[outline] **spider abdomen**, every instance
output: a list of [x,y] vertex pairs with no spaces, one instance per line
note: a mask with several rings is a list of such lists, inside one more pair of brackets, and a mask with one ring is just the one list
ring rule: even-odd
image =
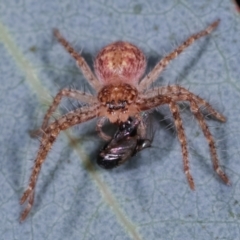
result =
[[131,43],[119,41],[108,45],[101,50],[98,54],[95,60],[94,64],[95,72],[100,82],[105,85],[109,84],[124,83],[128,83],[134,85],[136,85],[141,77],[145,71],[146,65],[146,59],[144,55],[141,50]]

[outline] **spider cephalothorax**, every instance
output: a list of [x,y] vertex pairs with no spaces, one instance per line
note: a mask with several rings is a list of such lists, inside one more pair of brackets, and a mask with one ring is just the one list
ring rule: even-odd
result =
[[[86,79],[97,93],[96,95],[87,94],[78,90],[68,89],[62,89],[55,97],[52,104],[45,115],[41,128],[42,135],[41,142],[30,179],[29,184],[21,199],[20,204],[28,203],[21,216],[21,220],[25,219],[33,206],[35,188],[42,164],[60,132],[73,126],[97,117],[98,118],[97,129],[101,137],[108,140],[110,138],[104,134],[101,129],[105,119],[109,119],[111,123],[116,123],[122,125],[131,117],[139,123],[143,122],[143,116],[142,111],[153,109],[164,104],[168,105],[172,114],[182,151],[184,171],[191,189],[195,188],[194,182],[190,172],[188,154],[187,142],[177,102],[184,101],[189,103],[191,111],[198,122],[208,142],[214,170],[226,184],[230,184],[230,181],[219,165],[214,139],[206,123],[200,108],[202,106],[214,117],[218,120],[224,122],[226,121],[225,117],[219,113],[206,101],[182,87],[178,85],[171,85],[164,87],[156,87],[150,90],[150,85],[155,81],[168,64],[196,40],[212,32],[219,25],[219,19],[210,25],[204,30],[191,36],[172,52],[159,61],[153,69],[142,80],[141,78],[145,71],[146,65],[146,58],[140,49],[132,44],[127,42],[116,42],[108,45],[99,52],[95,60],[94,65],[95,75],[91,70],[81,55],[77,53],[67,41],[61,35],[58,30],[54,30],[54,35],[62,45],[72,56],[76,61]],[[49,123],[51,117],[63,97],[67,97],[74,98],[86,104],[85,106],[69,112],[53,122]],[[144,128],[141,128],[142,134],[133,134],[133,136],[121,137],[115,136],[112,142],[109,143],[108,155],[117,145],[117,149],[121,149],[124,145],[123,141],[126,140],[135,144],[127,153],[137,151],[141,145],[136,139],[141,135],[145,140]],[[128,157],[123,156],[121,151],[116,156],[117,160],[122,159],[127,160]],[[140,127],[137,123],[136,128]],[[117,140],[121,142],[113,142]]]
[[130,115],[134,115],[138,113],[139,111],[138,106],[137,108],[136,102],[138,94],[138,92],[136,88],[126,83],[121,83],[123,84],[113,85],[112,84],[104,86],[101,90],[98,95],[98,99],[101,104],[101,107],[100,116],[106,117],[113,123],[120,122],[118,123],[123,122],[127,121],[127,120]]

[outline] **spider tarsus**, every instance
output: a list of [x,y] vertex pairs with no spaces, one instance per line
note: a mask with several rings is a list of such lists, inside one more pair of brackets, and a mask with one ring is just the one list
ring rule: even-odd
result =
[[195,190],[195,186],[194,181],[191,175],[186,178],[188,178],[188,182],[190,187],[190,189],[194,191]]
[[219,167],[216,171],[217,173],[223,181],[224,183],[230,186],[231,184],[230,180],[229,179],[222,169]]
[[31,210],[32,207],[34,202],[34,191],[30,190],[32,189],[28,189],[24,192],[23,196],[20,201],[20,204],[22,204],[28,199],[27,205],[25,209],[23,211],[20,216],[20,223],[24,221],[28,215]]
[[56,38],[60,38],[58,37],[61,36],[59,30],[57,28],[53,28],[53,33]]
[[190,189],[193,191],[195,191],[195,184],[193,182],[191,186],[190,184]]
[[219,120],[224,123],[227,121],[226,117],[222,115],[221,114]]
[[210,25],[213,29],[217,27],[219,24],[221,20],[219,19],[218,19],[215,21]]
[[29,203],[28,205],[21,214],[20,216],[20,220],[19,220],[21,224],[24,220],[25,220],[29,213],[31,209],[31,207]]
[[217,26],[218,28],[219,22],[220,24],[220,19],[217,20],[213,22],[213,23],[209,25],[209,28],[208,26],[206,30],[203,30],[203,32],[206,32],[208,34],[212,32]]
[[226,185],[231,186],[232,184],[230,180],[229,179],[227,183],[226,184]]

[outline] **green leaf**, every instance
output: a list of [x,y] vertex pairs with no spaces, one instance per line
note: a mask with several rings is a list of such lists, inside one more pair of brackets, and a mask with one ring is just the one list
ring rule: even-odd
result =
[[[0,179],[1,183],[0,200],[0,235],[2,239],[136,239],[240,239],[239,227],[240,199],[239,173],[240,93],[239,74],[240,50],[239,38],[240,28],[240,18],[232,1],[140,1],[20,1],[1,1],[0,6],[0,72],[1,76],[0,97],[1,144]],[[152,69],[159,59],[179,45],[189,36],[205,28],[215,20],[220,18],[221,22],[218,28],[209,36],[196,42],[184,53],[171,63],[158,80],[157,85],[179,84],[210,102],[214,107],[228,118],[225,124],[208,119],[208,124],[217,144],[220,163],[232,182],[231,187],[224,185],[213,169],[207,142],[193,116],[185,106],[181,111],[188,142],[191,172],[195,180],[196,190],[191,192],[183,171],[181,151],[169,110],[165,107],[160,107],[159,122],[156,126],[152,148],[144,150],[124,165],[111,171],[102,170],[96,165],[95,160],[101,144],[95,130],[96,121],[90,121],[61,134],[44,163],[37,183],[34,206],[26,221],[20,224],[18,219],[23,208],[19,204],[19,200],[27,184],[40,142],[30,137],[28,132],[39,127],[47,107],[51,102],[50,96],[55,96],[60,89],[68,86],[88,91],[90,88],[73,60],[53,37],[52,28],[58,28],[61,32],[85,58],[92,68],[92,60],[98,51],[108,43],[118,40],[130,41],[141,48],[147,56],[149,63],[148,70]],[[63,113],[65,107],[70,108],[71,103],[65,101],[61,104]]]

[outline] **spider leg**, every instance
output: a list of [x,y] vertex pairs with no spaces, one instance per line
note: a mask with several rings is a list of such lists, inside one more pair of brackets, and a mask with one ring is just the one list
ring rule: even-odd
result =
[[156,95],[158,96],[148,97],[141,97],[140,95],[136,102],[136,106],[138,107],[139,111],[146,111],[164,104],[168,104],[172,101],[171,97],[162,95]]
[[173,115],[174,120],[179,140],[181,145],[183,158],[184,171],[186,175],[189,185],[192,190],[195,188],[193,178],[190,172],[189,166],[188,153],[187,146],[187,142],[180,114],[177,104],[173,101],[171,97],[162,95],[158,95],[153,97],[147,98],[140,98],[139,104],[139,108],[142,110],[147,110],[157,106],[165,104],[169,104],[170,109]]
[[21,222],[25,220],[31,209],[33,205],[34,201],[34,194],[35,192],[33,191],[29,194],[28,199],[27,205],[26,207],[22,213],[21,212],[21,216],[20,220]]
[[212,161],[213,167],[216,172],[224,182],[228,185],[230,185],[230,181],[227,176],[224,172],[219,165],[219,161],[217,155],[216,148],[215,144],[214,139],[206,123],[202,114],[199,110],[199,108],[196,103],[195,101],[191,101],[190,104],[191,111],[192,111],[196,118],[208,142],[210,150]]
[[146,130],[147,132],[146,127],[147,123],[145,122],[144,121],[143,117],[137,119],[139,120],[138,131],[139,135],[143,140],[147,135]]
[[163,70],[168,66],[169,62],[173,60],[174,59],[188,47],[194,43],[194,42],[200,38],[209,34],[219,25],[220,20],[217,20],[211,24],[204,30],[203,30],[198,33],[191,36],[184,42],[172,52],[164,57],[162,60],[160,60],[150,73],[145,76],[139,84],[138,90],[143,91],[143,90],[148,88],[150,84],[154,82],[158,77]]
[[21,222],[26,218],[32,207],[34,200],[34,195],[35,187],[42,165],[45,160],[47,155],[61,130],[62,131],[70,127],[80,123],[84,122],[93,118],[97,116],[99,107],[98,105],[94,105],[90,107],[83,107],[70,112],[59,119],[50,124],[45,130],[42,136],[41,143],[35,162],[30,178],[28,187],[21,197],[20,204],[27,202],[27,206],[21,215],[20,220]]
[[81,70],[83,74],[88,81],[91,86],[97,91],[101,88],[101,84],[100,83],[95,76],[86,62],[82,56],[74,50],[74,49],[70,44],[60,33],[58,29],[54,29],[54,32],[53,30],[54,35],[61,44],[77,62],[77,64]]
[[138,124],[137,130],[139,135],[141,139],[149,139],[149,141],[152,141],[153,139],[153,131],[152,126],[149,122],[149,114],[145,112],[143,113],[138,114],[134,117],[137,119],[136,124]]
[[193,178],[190,172],[188,155],[187,144],[187,140],[185,135],[181,117],[180,114],[178,106],[175,102],[174,103],[173,101],[169,103],[170,110],[172,113],[177,132],[178,138],[181,145],[182,153],[183,158],[184,172],[186,175],[190,187],[193,191],[195,189],[194,182]]
[[145,93],[147,96],[162,95],[171,96],[171,98],[175,101],[189,101],[194,100],[197,104],[205,107],[208,112],[212,115],[218,120],[222,122],[226,122],[226,118],[220,113],[215,110],[209,103],[200,97],[196,95],[184,88],[178,85],[170,85],[166,87],[159,87],[153,90],[150,90]]
[[102,128],[104,124],[107,119],[106,117],[103,117],[99,118],[97,122],[96,129],[98,133],[99,136],[105,141],[109,141],[113,138],[109,136],[103,132]]
[[71,89],[63,89],[58,92],[58,93],[54,98],[54,99],[51,105],[46,113],[44,117],[43,123],[41,127],[42,130],[46,129],[49,120],[51,116],[58,106],[60,102],[63,97],[68,97],[76,99],[82,102],[85,102],[89,104],[93,104],[97,101],[93,100],[96,99],[91,95],[77,90]]

